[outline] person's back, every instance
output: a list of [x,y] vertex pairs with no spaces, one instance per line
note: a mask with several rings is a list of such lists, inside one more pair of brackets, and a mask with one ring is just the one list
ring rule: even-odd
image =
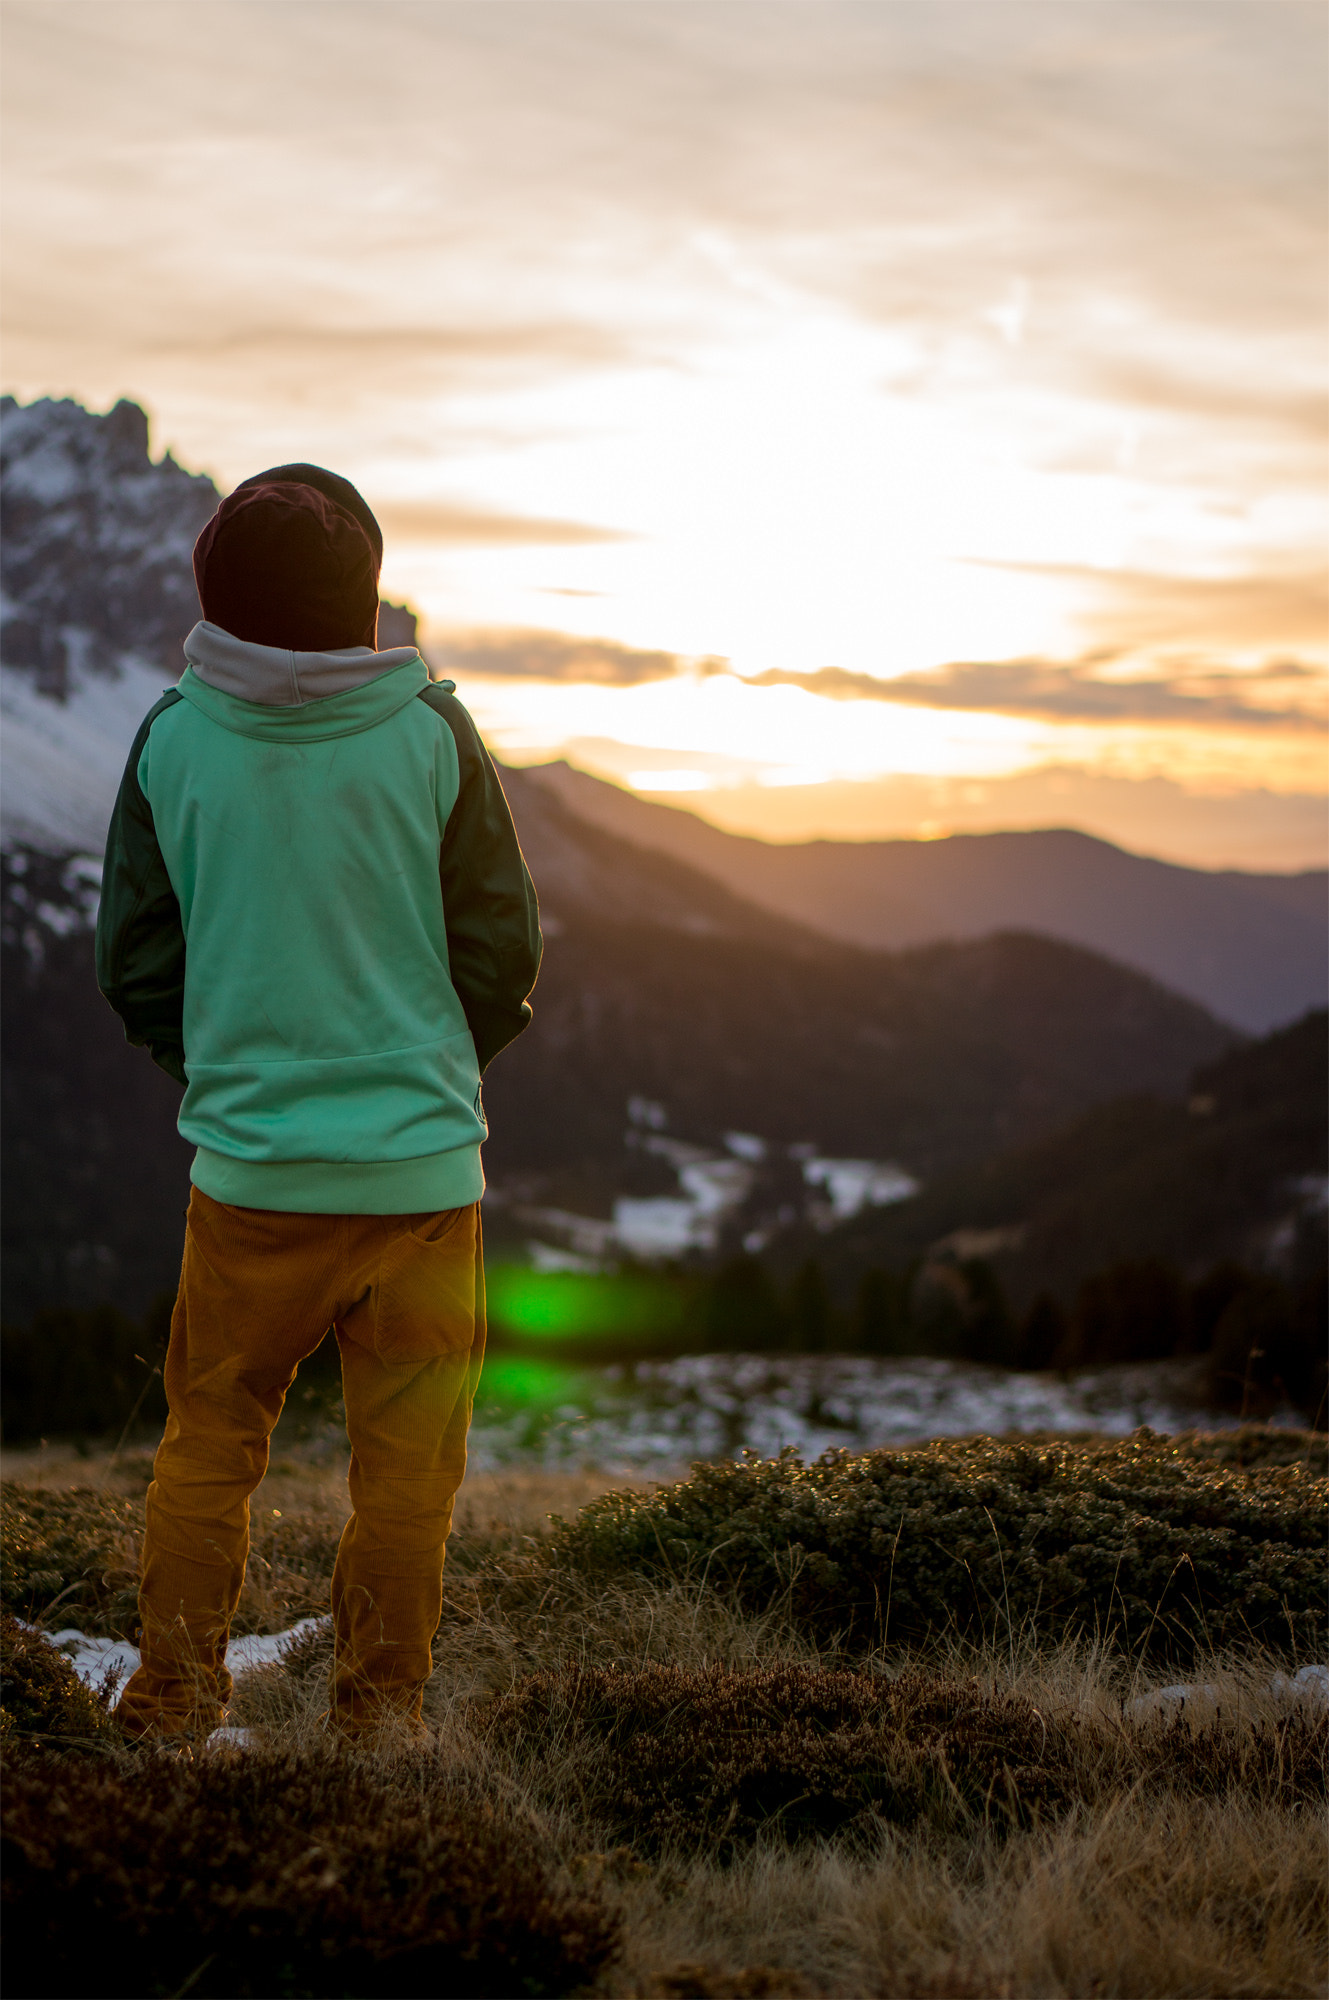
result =
[[338,1644],[333,1718],[348,1728],[388,1712],[416,1716],[438,1610],[443,1553],[484,1339],[478,1204],[483,1187],[481,1071],[526,1022],[540,951],[535,899],[494,769],[450,684],[434,684],[415,649],[374,650],[381,536],[355,488],[317,467],[295,466],[256,476],[222,504],[195,551],[203,618],[186,643],[186,672],[146,719],[130,757],[108,840],[98,938],[98,979],[129,1033],[186,1086],[179,1127],[197,1148],[183,1268],[166,1371],[170,1415],[149,1498],[142,1599],[143,1661],[120,1705],[129,1733],[210,1729],[230,1688],[222,1658],[247,1552],[247,1497],[266,1467],[267,1439],[297,1365],[333,1324],[341,1346],[352,1456],[352,1507],[332,1592]]

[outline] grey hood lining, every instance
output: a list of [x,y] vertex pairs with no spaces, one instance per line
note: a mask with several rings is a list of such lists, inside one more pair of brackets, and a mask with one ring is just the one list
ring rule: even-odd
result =
[[297,707],[355,689],[420,657],[416,647],[401,647],[380,651],[357,647],[330,652],[296,652],[239,640],[215,624],[200,620],[183,644],[186,661],[199,679],[227,695],[266,706]]

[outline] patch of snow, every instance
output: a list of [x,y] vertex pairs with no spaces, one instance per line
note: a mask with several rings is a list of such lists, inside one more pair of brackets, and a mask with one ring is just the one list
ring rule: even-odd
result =
[[[560,1370],[557,1396],[561,1417],[527,1400],[513,1410],[487,1400],[483,1381],[468,1448],[471,1463],[481,1469],[539,1465],[552,1470],[591,1465],[612,1471],[671,1470],[695,1460],[727,1459],[751,1449],[766,1457],[791,1444],[806,1462],[832,1447],[861,1451],[953,1436],[1057,1432],[1123,1436],[1142,1426],[1170,1434],[1196,1424],[1193,1375],[1173,1363],[1123,1365],[1083,1371],[1071,1377],[1026,1374],[926,1358],[891,1360],[860,1356],[795,1356],[708,1354],[614,1368]],[[1236,1419],[1206,1411],[1206,1428],[1231,1428]]]
[[743,1202],[752,1186],[753,1169],[739,1159],[718,1157],[685,1142],[653,1137],[645,1141],[646,1150],[665,1156],[676,1169],[682,1193],[677,1197],[619,1197],[613,1204],[613,1228],[619,1244],[632,1254],[644,1258],[672,1257],[715,1248],[724,1217]]
[[207,1739],[203,1747],[205,1752],[224,1749],[243,1751],[258,1747],[258,1733],[248,1728],[236,1726],[223,1726],[214,1731]]
[[[677,1195],[618,1197],[610,1224],[553,1210],[525,1209],[526,1219],[553,1229],[565,1241],[543,1250],[530,1246],[533,1264],[539,1270],[574,1268],[558,1260],[568,1253],[585,1258],[607,1258],[614,1248],[646,1261],[669,1259],[717,1249],[725,1223],[739,1214],[761,1183],[761,1168],[772,1152],[770,1143],[757,1134],[729,1131],[723,1135],[724,1152],[664,1132],[665,1107],[642,1096],[628,1099],[629,1124],[624,1144],[666,1161],[678,1177]],[[809,1199],[802,1206],[784,1203],[776,1213],[750,1217],[742,1241],[751,1255],[761,1251],[779,1228],[797,1220],[800,1212],[819,1229],[828,1229],[868,1208],[908,1199],[921,1184],[896,1162],[822,1157],[810,1141],[782,1149],[800,1165],[805,1188],[825,1191],[830,1199]]]
[[599,1259],[547,1244],[537,1239],[528,1239],[527,1249],[532,1269],[541,1274],[568,1272],[584,1275],[601,1274],[607,1267]]
[[865,1207],[890,1205],[909,1198],[918,1191],[919,1182],[899,1165],[860,1159],[834,1159],[812,1156],[803,1158],[802,1171],[806,1184],[825,1188],[829,1196],[828,1226],[852,1218]]
[[[73,1627],[48,1635],[52,1644],[69,1659],[80,1679],[92,1686],[99,1686],[112,1673],[117,1681],[115,1700],[140,1663],[140,1652],[126,1641],[86,1634]],[[281,1659],[289,1646],[324,1622],[319,1618],[307,1618],[285,1631],[270,1635],[246,1635],[232,1640],[227,1648],[226,1665],[235,1678],[259,1666],[273,1664]]]
[[[1173,1719],[1189,1711],[1215,1709],[1221,1704],[1223,1690],[1210,1683],[1176,1684],[1152,1691],[1126,1704],[1125,1713],[1130,1720]],[[1268,1692],[1281,1707],[1293,1707],[1305,1702],[1319,1707],[1329,1704],[1329,1665],[1311,1664],[1300,1669],[1291,1678],[1277,1671],[1268,1682]]]
[[127,659],[116,674],[101,672],[80,676],[64,702],[39,692],[30,674],[10,666],[0,666],[0,831],[6,844],[23,844],[48,852],[100,852],[127,756],[140,723],[164,691],[166,677],[161,669]]
[[116,1700],[124,1684],[141,1664],[139,1651],[127,1642],[110,1638],[86,1635],[76,1628],[66,1628],[48,1635],[52,1645],[67,1657],[81,1680],[92,1686],[98,1686],[111,1674],[116,1680]]
[[643,1150],[652,1155],[663,1158],[677,1171],[681,1172],[686,1167],[711,1160],[715,1154],[707,1147],[679,1139],[660,1136],[649,1136],[638,1142]]
[[226,1665],[234,1677],[254,1668],[277,1663],[290,1646],[320,1627],[326,1621],[316,1616],[298,1621],[292,1628],[273,1635],[244,1635],[231,1641],[227,1648]]
[[1211,1683],[1172,1685],[1152,1691],[1126,1704],[1125,1715],[1132,1721],[1142,1721],[1154,1718],[1173,1719],[1184,1712],[1201,1707],[1214,1708],[1221,1700],[1221,1691]]
[[[616,1233],[615,1222],[552,1208],[523,1207],[515,1211],[522,1221],[551,1230],[566,1238],[571,1253],[592,1263],[597,1269],[614,1248]],[[559,1266],[551,1265],[544,1268],[574,1268],[566,1265]]]
[[693,1202],[676,1197],[633,1198],[620,1196],[613,1204],[613,1229],[618,1242],[633,1255],[646,1259],[681,1256],[693,1248],[709,1248],[715,1238],[713,1228],[701,1220]]
[[706,1159],[685,1164],[679,1170],[680,1184],[691,1200],[701,1221],[712,1221],[741,1204],[750,1190],[753,1179],[752,1169],[741,1161],[733,1159]]
[[1317,1663],[1305,1666],[1289,1679],[1281,1673],[1275,1674],[1270,1684],[1270,1690],[1281,1703],[1294,1704],[1305,1702],[1318,1706],[1329,1706],[1329,1666]]

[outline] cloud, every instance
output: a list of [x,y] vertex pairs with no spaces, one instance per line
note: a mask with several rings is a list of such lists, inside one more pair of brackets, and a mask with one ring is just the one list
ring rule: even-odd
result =
[[1188,371],[1144,359],[1100,356],[1093,363],[1091,380],[1106,397],[1144,410],[1183,412],[1210,420],[1230,421],[1234,416],[1245,416],[1260,423],[1287,428],[1311,437],[1322,450],[1329,427],[1329,410],[1322,387],[1293,387],[1253,375],[1239,380],[1194,368]]
[[1094,641],[1112,652],[1179,643],[1189,648],[1220,649],[1290,647],[1322,648],[1329,626],[1329,572],[1319,563],[1220,577],[1187,576],[1128,570],[1101,570],[1090,566],[966,558],[971,565],[1037,576],[1072,584],[1086,609],[1082,619]]
[[1299,706],[1260,706],[1242,699],[1239,690],[1249,682],[1322,680],[1317,671],[1297,661],[1268,663],[1258,675],[1244,676],[1197,664],[1172,678],[1104,679],[1094,672],[1105,664],[1104,655],[1094,654],[1075,662],[1061,663],[1038,659],[952,663],[934,673],[910,674],[887,680],[830,666],[810,673],[773,670],[745,678],[747,686],[795,686],[831,700],[860,700],[1025,716],[1056,722],[1234,724],[1246,727],[1323,730],[1324,718]]
[[[674,677],[692,664],[670,652],[637,649],[606,639],[580,637],[547,630],[533,629],[470,635],[449,640],[431,650],[430,657],[452,675],[470,674],[616,687],[623,687]],[[703,664],[710,670],[723,670],[724,662],[708,661]]]
[[636,539],[630,532],[569,520],[522,516],[443,502],[413,502],[395,501],[380,504],[375,511],[385,533],[405,542],[484,546],[545,545],[574,546],[617,542]]

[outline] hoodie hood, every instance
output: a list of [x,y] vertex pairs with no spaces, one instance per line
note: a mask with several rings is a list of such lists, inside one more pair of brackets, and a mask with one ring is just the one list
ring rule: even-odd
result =
[[215,624],[200,620],[188,635],[184,647],[185,658],[196,679],[230,697],[268,707],[293,708],[351,691],[414,661],[424,666],[417,649],[409,646],[376,651],[362,645],[328,652],[292,651],[238,639]]

